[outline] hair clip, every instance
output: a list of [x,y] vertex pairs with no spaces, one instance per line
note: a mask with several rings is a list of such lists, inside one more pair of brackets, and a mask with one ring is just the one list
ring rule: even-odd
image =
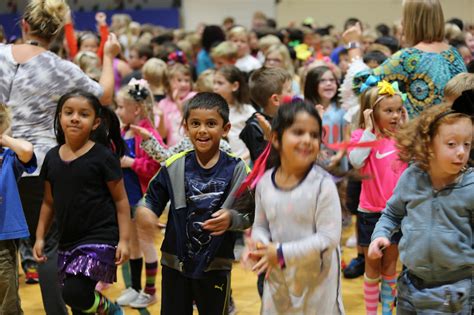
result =
[[169,64],[167,65],[172,65],[178,63],[185,65],[187,64],[187,59],[184,53],[180,50],[176,50],[176,51],[170,53],[167,58],[168,59],[167,63]]

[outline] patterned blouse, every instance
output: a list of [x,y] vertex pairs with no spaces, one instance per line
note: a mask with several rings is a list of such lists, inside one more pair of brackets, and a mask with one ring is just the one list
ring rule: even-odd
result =
[[441,103],[444,95],[444,88],[447,82],[458,73],[467,72],[463,59],[456,49],[452,47],[439,53],[427,52],[411,47],[399,51],[389,58],[380,66],[372,70],[366,70],[358,73],[354,78],[354,91],[358,94],[362,85],[370,75],[374,75],[391,82],[398,81],[399,85],[401,91],[407,94],[407,99],[405,106],[411,118],[418,116],[425,108]]

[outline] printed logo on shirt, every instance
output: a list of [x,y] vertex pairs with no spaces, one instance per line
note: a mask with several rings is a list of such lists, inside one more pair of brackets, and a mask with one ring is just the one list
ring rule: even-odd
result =
[[396,152],[396,150],[389,151],[381,154],[377,149],[376,156],[377,159],[382,159]]
[[222,286],[214,285],[214,288],[219,290],[223,292],[223,290],[224,284],[220,285]]

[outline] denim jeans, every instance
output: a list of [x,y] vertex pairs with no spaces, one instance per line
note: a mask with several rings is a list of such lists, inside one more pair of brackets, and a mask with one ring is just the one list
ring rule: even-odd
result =
[[470,315],[472,306],[471,289],[472,291],[472,279],[468,278],[453,283],[426,287],[420,286],[409,278],[407,270],[404,270],[401,274],[398,280],[397,315],[423,315],[446,314]]

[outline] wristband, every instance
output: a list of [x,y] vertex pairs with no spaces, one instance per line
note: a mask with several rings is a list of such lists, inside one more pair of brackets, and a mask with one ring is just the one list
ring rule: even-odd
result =
[[278,263],[281,269],[284,269],[286,266],[284,258],[282,249],[282,245],[280,244],[277,248],[277,255]]
[[362,45],[358,42],[354,41],[353,42],[349,42],[345,47],[347,50],[356,48],[360,48],[361,46]]

